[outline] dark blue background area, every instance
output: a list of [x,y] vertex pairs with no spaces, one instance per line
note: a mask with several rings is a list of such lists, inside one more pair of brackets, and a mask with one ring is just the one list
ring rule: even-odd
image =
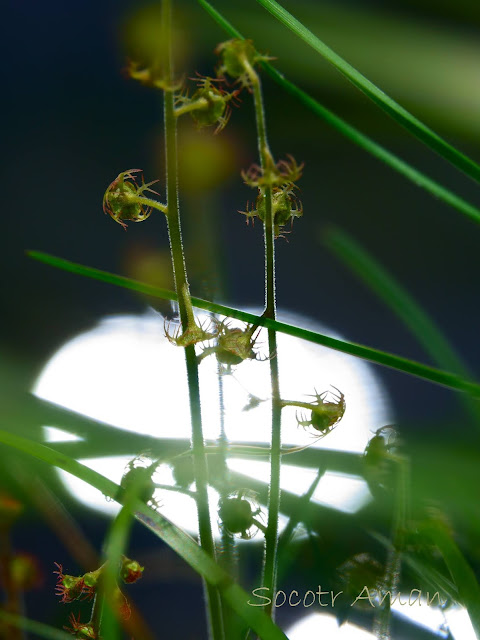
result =
[[[105,314],[141,312],[146,304],[127,291],[51,269],[26,257],[24,251],[31,248],[120,274],[129,244],[169,247],[164,221],[154,216],[143,225],[130,225],[127,234],[101,211],[104,189],[122,169],[142,166],[148,179],[156,175],[161,137],[161,100],[156,94],[126,79],[120,70],[126,64],[119,37],[126,14],[138,4],[130,0],[50,2],[10,1],[4,10],[2,127],[4,143],[2,158],[2,249],[0,253],[3,295],[0,301],[0,352],[5,355],[1,374],[16,380],[21,388],[29,388],[50,355],[66,340],[91,327]],[[277,243],[278,307],[307,315],[352,341],[433,364],[401,321],[322,246],[322,234],[331,223],[347,231],[380,261],[428,311],[473,371],[478,375],[478,227],[349,143],[267,79],[264,81],[270,142],[277,157],[290,153],[306,164],[300,185],[305,217],[295,223],[292,235]],[[251,195],[238,176],[218,195],[220,240],[226,259],[222,268],[228,291],[224,301],[235,306],[257,305],[263,301],[263,244],[260,226],[247,227],[237,212]],[[351,116],[384,145],[473,202],[480,203],[478,187],[379,114],[377,125],[375,108],[359,95],[358,102],[344,102],[320,87],[315,96],[347,119]],[[130,589],[154,629],[163,628],[166,637],[201,638],[202,604],[199,579],[188,570],[174,581],[159,570],[158,583],[152,578]],[[455,436],[467,440],[472,436],[453,392],[380,367],[378,371],[392,399],[395,415],[407,434],[410,424],[423,422],[423,429],[435,435],[450,419],[461,426]],[[15,545],[40,557],[46,583],[52,586],[28,597],[28,609],[32,616],[61,626],[67,617],[53,596],[52,562],[69,563],[50,530],[27,519],[16,528]],[[256,156],[250,99],[244,95],[242,107],[234,112],[230,125],[244,144],[241,154],[245,168]],[[74,504],[72,510],[98,548],[109,522]],[[389,3],[389,11],[406,17],[430,16],[428,4],[397,2]],[[158,543],[137,526],[132,545],[140,558]],[[480,159],[479,142],[442,133],[475,159]],[[213,61],[211,50],[225,36],[218,30],[197,63],[205,71]],[[477,28],[469,13],[454,16],[454,24],[467,31]],[[447,25],[452,17],[440,8],[433,19]],[[183,11],[201,15],[196,3],[181,2]],[[195,232],[186,233],[186,248],[194,248]],[[351,2],[357,6],[383,7],[383,3]],[[252,0],[248,10],[262,11]]]

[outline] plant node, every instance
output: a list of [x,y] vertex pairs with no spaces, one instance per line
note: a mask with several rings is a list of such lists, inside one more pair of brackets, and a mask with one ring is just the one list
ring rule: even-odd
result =
[[216,82],[223,82],[223,78],[215,79],[208,77],[200,77],[197,80],[197,89],[191,98],[186,95],[177,97],[175,113],[177,117],[188,112],[199,129],[211,126],[216,125],[215,133],[220,132],[227,124],[231,114],[230,101],[234,101],[240,92],[240,90],[236,90],[232,92],[228,92],[220,87],[215,85]]
[[277,187],[294,187],[296,182],[301,178],[304,166],[304,163],[298,164],[293,156],[287,155],[287,160],[281,160],[276,164],[272,161],[267,168],[263,168],[256,164],[252,164],[247,171],[242,171],[241,174],[244,181],[248,186],[261,188],[266,186]]
[[65,630],[71,633],[74,637],[78,638],[94,640],[98,639],[98,635],[92,623],[82,623],[80,620],[80,615],[79,613],[77,619],[72,612],[69,617],[69,622],[72,627],[64,627]]
[[222,321],[218,326],[217,336],[215,345],[204,349],[198,357],[199,362],[211,354],[215,354],[219,363],[225,366],[227,373],[231,373],[232,367],[238,365],[245,360],[249,359],[254,360],[261,360],[258,353],[254,352],[254,348],[258,334],[254,337],[254,332],[259,328],[253,325],[249,325],[244,329],[229,327],[226,321]]
[[[293,226],[293,220],[302,216],[303,212],[302,204],[296,198],[290,184],[282,188],[274,188],[272,191],[272,210],[274,233],[275,238],[284,237],[284,228],[289,221]],[[247,223],[257,217],[264,223],[266,218],[266,212],[265,193],[263,188],[261,188],[254,207],[249,208],[248,202],[246,211],[240,211],[246,218]]]
[[183,332],[181,325],[177,325],[174,331],[170,333],[170,327],[171,323],[165,323],[165,334],[169,342],[177,346],[186,347],[210,340],[216,337],[218,331],[208,331],[204,328],[204,324],[197,325],[195,321],[189,323],[186,330]]
[[272,58],[268,56],[259,54],[256,50],[251,40],[237,39],[233,39],[219,44],[214,52],[221,57],[221,63],[217,70],[217,76],[223,76],[226,74],[233,78],[243,87],[251,88],[252,84],[259,80],[254,68],[258,62],[271,60]]
[[152,87],[164,91],[178,91],[183,85],[183,79],[173,84],[169,80],[165,75],[160,65],[156,64],[152,64],[151,66],[141,64],[128,59],[125,71],[126,75],[146,86]]

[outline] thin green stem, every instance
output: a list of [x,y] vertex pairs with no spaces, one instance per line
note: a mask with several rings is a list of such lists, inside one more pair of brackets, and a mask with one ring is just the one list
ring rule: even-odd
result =
[[400,578],[401,562],[401,556],[404,545],[404,535],[406,528],[409,482],[409,464],[406,458],[399,456],[390,456],[395,466],[395,498],[392,528],[392,546],[388,551],[387,563],[382,593],[382,607],[375,609],[374,630],[377,640],[390,640],[391,595],[397,591]]
[[[270,373],[272,397],[272,411],[269,496],[268,503],[268,519],[265,537],[265,551],[263,573],[263,586],[269,589],[271,594],[275,591],[277,563],[278,535],[278,523],[280,503],[281,445],[281,411],[276,333],[274,329],[268,329],[269,351],[271,355],[270,362]],[[268,145],[262,90],[259,76],[244,56],[242,61],[250,82],[253,94],[257,129],[258,146],[262,170],[266,183],[263,194],[265,205],[264,238],[265,246],[265,306],[264,317],[276,320],[275,270],[275,244],[272,195],[272,187],[268,183],[268,176],[274,168],[274,161]],[[273,618],[274,610],[271,602],[265,606],[265,612]]]
[[174,111],[175,115],[177,118],[184,114],[188,113],[192,111],[206,109],[209,105],[207,99],[202,97],[194,101],[188,102],[180,107],[176,107]]
[[152,199],[139,196],[134,196],[131,200],[139,204],[144,205],[148,207],[151,207],[167,215],[167,206],[159,202]]
[[[221,501],[226,500],[230,491],[229,470],[227,462],[228,454],[228,441],[225,429],[225,408],[224,395],[223,372],[221,363],[217,361],[217,374],[219,405],[220,431],[217,448],[221,467],[222,480],[218,489],[219,496]],[[233,579],[238,580],[238,569],[235,538],[222,525],[221,530],[221,537],[219,555],[219,563]],[[225,634],[226,638],[233,640],[239,636],[238,627],[238,620],[223,598],[222,601],[222,608]]]
[[[167,87],[164,92],[165,147],[166,163],[167,205],[167,219],[174,277],[182,326],[184,332],[188,329],[190,296],[182,241],[178,192],[177,122],[175,112],[175,105],[172,49],[172,11],[171,0],[162,0],[163,40],[165,48],[165,77]],[[194,463],[200,544],[210,557],[215,559],[215,549],[211,526],[208,496],[208,473],[205,453],[201,414],[198,366],[194,345],[185,347],[185,352],[192,430],[192,443]],[[220,640],[224,637],[221,606],[218,590],[204,582],[208,613],[209,634],[212,640]]]
[[134,520],[133,515],[134,505],[142,489],[143,476],[138,476],[124,493],[124,504],[112,523],[105,541],[105,563],[99,591],[96,597],[100,597],[100,603],[95,602],[99,607],[100,620],[97,628],[102,631],[105,638],[119,638],[119,627],[118,622],[119,608],[124,604],[120,590],[117,583],[122,556],[125,554]]
[[[261,61],[262,68],[272,77],[274,81],[306,106],[342,135],[417,185],[474,221],[480,224],[480,209],[465,200],[412,166],[360,131],[325,107],[289,80],[272,65],[265,61]],[[198,0],[199,3],[211,16],[231,37],[243,39],[242,35],[206,0]]]
[[[299,499],[297,504],[291,511],[289,520],[279,537],[278,556],[278,568],[277,566],[278,581],[282,582],[300,554],[302,553],[303,547],[298,544],[291,544],[293,540],[297,526],[301,522],[305,519],[305,514],[308,513],[313,495],[319,483],[328,468],[323,465],[318,465],[316,476],[308,490]],[[310,526],[307,529],[310,540],[312,535]]]

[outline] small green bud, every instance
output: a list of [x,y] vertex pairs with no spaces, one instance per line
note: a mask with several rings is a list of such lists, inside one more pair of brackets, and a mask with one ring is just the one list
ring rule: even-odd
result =
[[[275,237],[280,237],[284,226],[289,222],[293,222],[293,219],[303,215],[303,210],[301,205],[294,196],[293,191],[287,188],[275,188],[272,192],[272,213]],[[256,201],[257,208],[256,211],[250,212],[250,216],[253,213],[264,223],[266,219],[266,212],[265,195],[262,190]]]
[[83,580],[83,576],[73,576],[64,574],[62,566],[55,562],[55,564],[59,570],[54,572],[58,577],[55,589],[58,596],[61,596],[61,602],[68,603],[80,598],[84,593],[85,589],[85,585]]
[[[334,387],[333,388],[337,393],[326,391],[320,394],[315,393],[313,402],[290,401],[284,400],[281,401],[282,406],[292,406],[304,409],[310,412],[310,418],[297,415],[297,424],[306,428],[312,426],[315,432],[314,435],[320,439],[332,431],[335,426],[339,423],[345,413],[346,405],[344,394]],[[329,393],[333,401],[327,399]]]
[[126,230],[127,225],[124,220],[139,222],[148,218],[152,212],[152,208],[138,202],[138,198],[142,195],[144,191],[149,191],[156,194],[156,192],[149,188],[153,184],[159,181],[157,180],[148,183],[144,183],[142,175],[142,186],[137,186],[135,173],[143,171],[140,169],[132,169],[121,173],[117,177],[109,186],[104,194],[103,203],[103,207],[104,213],[109,215]]
[[254,347],[257,336],[253,336],[254,332],[259,328],[249,324],[245,329],[237,328],[230,328],[224,321],[218,325],[217,340],[215,346],[205,348],[203,352],[199,357],[199,361],[214,353],[219,363],[226,366],[226,369],[229,374],[232,366],[235,366],[248,359],[255,360],[259,359],[258,354],[254,351]]
[[222,330],[218,337],[216,352],[217,359],[221,363],[229,366],[238,364],[247,359],[256,359],[256,355],[253,349],[256,340],[251,336],[255,327],[249,327],[245,330],[238,328],[230,328],[224,325]]
[[261,514],[261,510],[254,500],[254,494],[246,490],[240,490],[220,500],[218,513],[223,526],[230,534],[240,534],[241,539],[251,539],[256,532],[255,525],[256,527],[255,518]]
[[379,497],[386,491],[392,490],[395,483],[395,461],[391,458],[397,448],[398,442],[395,430],[392,426],[388,425],[377,430],[366,446],[363,459],[365,478],[366,479],[370,490],[373,495]]
[[85,573],[83,577],[84,582],[85,586],[86,586],[92,589],[95,589],[97,585],[101,575],[103,568],[103,566],[98,569],[94,571]]
[[128,584],[135,582],[142,577],[144,569],[137,561],[130,559],[123,555],[120,571],[120,575],[123,581]]
[[193,461],[191,456],[184,456],[175,459],[170,462],[170,466],[172,471],[173,477],[177,486],[187,489],[195,480]]
[[233,78],[243,81],[247,72],[247,63],[252,68],[262,57],[258,55],[251,40],[233,39],[217,45],[215,52],[220,55],[222,61],[218,75],[228,74]]
[[76,619],[75,614],[71,613],[69,619],[71,627],[63,627],[69,632],[75,636],[73,637],[89,640],[97,640],[98,635],[92,623],[82,623],[80,620],[80,613]]
[[120,485],[128,493],[133,493],[140,500],[148,504],[153,498],[156,489],[156,485],[152,477],[154,474],[158,465],[157,461],[150,458],[148,455],[141,454],[128,462],[125,468]]

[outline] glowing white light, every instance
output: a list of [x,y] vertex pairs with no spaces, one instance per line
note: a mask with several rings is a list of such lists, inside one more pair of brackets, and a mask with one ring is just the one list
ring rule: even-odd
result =
[[442,637],[446,637],[447,633],[442,633],[442,630],[450,630],[451,636],[457,640],[476,640],[476,635],[466,609],[458,605],[452,606],[447,609],[442,609],[437,606],[431,606],[432,601],[437,605],[438,599],[432,600],[434,594],[430,594],[430,607],[427,603],[427,599],[423,596],[417,600],[417,593],[414,591],[411,596],[409,605],[409,594],[402,594],[400,598],[404,604],[400,604],[400,599],[392,603],[392,610],[398,615],[438,633]]
[[[119,316],[103,320],[98,326],[67,343],[49,361],[36,384],[35,393],[40,397],[93,418],[129,431],[166,438],[190,438],[190,424],[185,365],[183,350],[173,346],[165,339],[163,318],[152,311],[142,316]],[[324,439],[317,441],[297,424],[294,407],[286,407],[282,413],[282,439],[285,444],[362,452],[374,430],[391,421],[385,396],[369,365],[355,358],[282,334],[277,334],[281,395],[283,399],[309,401],[308,395],[330,389],[332,385],[341,390],[346,399],[346,411],[340,425]],[[269,362],[245,361],[229,376],[223,376],[226,432],[229,440],[268,443],[270,437]],[[357,510],[370,495],[362,479],[326,473],[314,495],[314,500],[349,511]],[[216,358],[210,355],[199,366],[204,434],[206,439],[217,439],[219,432],[219,402]],[[183,527],[196,530],[196,512],[192,498],[163,490],[157,496],[164,514]],[[282,468],[282,487],[298,494],[304,493],[315,477],[315,470],[289,467],[285,462]],[[117,510],[115,503],[108,503],[95,491],[62,472],[63,478],[78,499],[93,507],[112,512]],[[132,451],[132,457],[97,458],[81,461],[116,482],[120,481],[126,462],[139,452]],[[231,469],[268,482],[268,465],[256,461],[231,460]],[[280,314],[280,319],[301,326],[306,326],[300,317],[289,314]],[[250,393],[263,400],[254,410],[243,411],[251,398]],[[49,429],[47,437],[50,442],[65,440],[65,435]],[[170,469],[162,466],[163,484],[173,483]],[[264,355],[268,356],[264,331],[257,340]],[[212,489],[212,521],[216,522],[217,499]],[[308,327],[332,335],[319,325]],[[208,317],[200,315],[200,322]]]
[[[446,638],[449,630],[452,638],[456,640],[475,640],[476,636],[467,612],[463,607],[453,606],[444,611],[434,606],[427,606],[426,598],[422,598],[410,606],[406,604],[399,605],[399,601],[392,602],[392,609],[395,613],[438,634],[439,638]],[[354,625],[346,623],[339,627],[334,616],[327,614],[310,614],[287,630],[289,640],[309,640],[317,637],[328,638],[328,640],[370,640],[376,636]],[[403,601],[408,600],[408,596],[401,595]],[[415,594],[412,594],[412,604],[415,600]]]
[[306,617],[287,630],[288,640],[310,640],[313,638],[328,638],[328,640],[371,640],[376,637],[368,632],[354,625],[347,622],[339,627],[335,616],[328,614],[311,614]]

